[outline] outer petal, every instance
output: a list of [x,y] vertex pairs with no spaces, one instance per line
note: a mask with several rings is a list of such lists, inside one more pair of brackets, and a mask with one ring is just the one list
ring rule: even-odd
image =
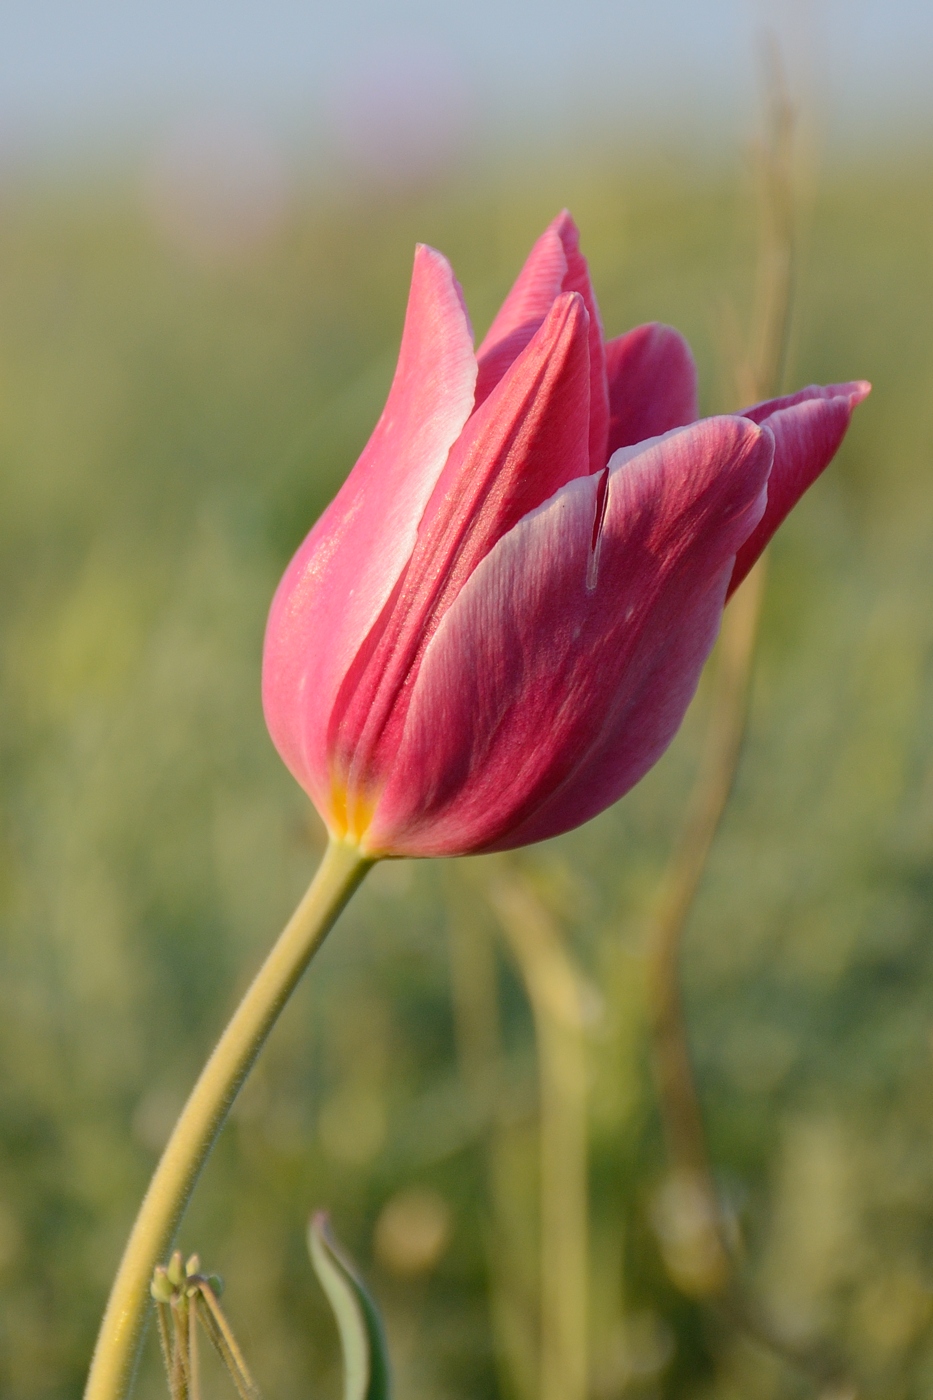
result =
[[566,209],[549,226],[534,246],[520,274],[477,352],[479,367],[476,396],[477,406],[482,402],[541,325],[555,297],[562,292],[577,292],[582,296],[590,318],[589,334],[591,387],[590,470],[598,471],[605,465],[609,407],[601,319],[585,259],[579,249],[579,232]]
[[418,246],[397,369],[386,405],[368,444],[346,482],[293,558],[274,597],[266,630],[263,664],[263,704],[270,733],[288,768],[326,814],[330,797],[326,744],[327,728],[336,694],[360,646],[377,619],[412,552],[420,520],[449,453],[471,411],[476,372],[471,333],[460,290],[447,261],[433,249]]
[[745,577],[793,506],[832,460],[846,432],[853,410],[870,392],[871,386],[864,380],[844,384],[808,387],[790,396],[764,402],[743,411],[743,416],[770,429],[775,439],[775,460],[769,485],[767,509],[757,528],[739,551],[729,588],[730,595]]
[[607,343],[605,347],[609,398],[608,451],[610,455],[617,450],[695,421],[698,416],[697,371],[688,343],[674,328],[658,323],[647,323]]
[[415,855],[455,854],[514,846],[558,834],[596,814],[633,785],[662,753],[681,720],[717,630],[734,556],[762,514],[773,448],[771,435],[739,417],[707,420],[617,456],[611,464],[602,530],[593,549],[601,479],[590,476],[572,482],[505,536],[474,572],[425,652],[395,766],[376,808],[365,843],[370,850]]
[[559,295],[539,331],[469,422],[451,452],[423,518],[409,564],[379,624],[351,668],[334,708],[329,733],[329,751],[354,800],[377,784],[395,759],[411,693],[408,683],[439,622],[473,572],[504,534],[569,480],[588,473],[589,385],[588,318],[580,295]]

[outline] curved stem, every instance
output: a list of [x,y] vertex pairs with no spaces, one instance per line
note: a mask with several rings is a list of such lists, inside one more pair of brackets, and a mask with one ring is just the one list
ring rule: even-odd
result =
[[241,1001],[201,1074],[177,1122],[152,1179],[129,1238],[104,1315],[85,1392],[85,1400],[120,1400],[129,1388],[146,1314],[153,1269],[167,1252],[201,1170],[239,1090],[277,1018],[312,957],[373,862],[353,847],[332,840],[310,887]]

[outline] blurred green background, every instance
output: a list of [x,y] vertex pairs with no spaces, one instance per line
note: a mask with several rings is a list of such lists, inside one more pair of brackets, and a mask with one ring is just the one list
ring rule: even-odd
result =
[[[729,323],[751,316],[756,240],[755,190],[741,162],[671,155],[625,161],[610,144],[579,157],[488,163],[391,191],[314,185],[250,256],[207,256],[166,232],[120,180],[23,182],[5,189],[0,215],[0,1395],[32,1400],[79,1396],[101,1306],[130,1222],[174,1115],[237,995],[305,886],[322,844],[321,826],[271,748],[260,713],[259,671],[264,613],[285,563],[366,442],[392,375],[416,239],[451,257],[481,335],[534,238],[564,204],[578,219],[609,335],[650,318],[671,321],[689,336],[700,365],[704,412],[724,406]],[[933,337],[933,160],[922,144],[899,159],[835,161],[807,209],[789,384],[868,377],[875,386],[835,464],[786,525],[773,550],[749,734],[735,794],[687,938],[684,983],[713,1157],[761,1298],[792,1336],[834,1338],[873,1397],[933,1395]],[[307,1212],[325,1205],[384,1308],[399,1400],[534,1400],[515,1338],[490,1300],[505,1291],[532,1339],[536,1258],[536,1085],[531,1015],[487,894],[502,862],[488,860],[379,867],[338,926],[280,1023],[200,1183],[181,1241],[226,1277],[228,1314],[267,1396],[339,1395],[336,1335],[304,1250]],[[806,1381],[678,1294],[667,1279],[653,1225],[665,1161],[647,1059],[643,981],[644,934],[693,779],[709,696],[705,684],[674,747],[638,789],[590,826],[514,859],[562,929],[595,994],[588,1026],[592,1397],[766,1398],[813,1394]],[[492,956],[504,1048],[494,1106],[471,1093],[451,990],[451,938]],[[151,1333],[138,1392],[148,1400],[163,1388]]]

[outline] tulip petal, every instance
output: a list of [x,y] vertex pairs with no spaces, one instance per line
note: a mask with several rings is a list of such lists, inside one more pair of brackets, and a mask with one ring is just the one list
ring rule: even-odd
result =
[[564,246],[555,221],[547,228],[534,245],[519,275],[496,316],[477,352],[478,372],[475,401],[477,406],[482,403],[541,325],[553,302],[562,290],[568,269]]
[[569,213],[565,209],[549,226],[535,244],[523,268],[477,352],[479,369],[475,404],[481,404],[541,325],[554,299],[562,292],[578,292],[582,297],[590,318],[590,471],[599,471],[605,465],[609,411],[602,324],[586,261],[579,249],[579,233]]
[[865,380],[836,385],[808,387],[792,395],[764,402],[743,411],[743,416],[770,429],[775,439],[775,455],[765,514],[756,529],[739,551],[729,589],[730,596],[745,577],[792,508],[832,460],[847,430],[853,410],[870,392],[871,386]]
[[564,281],[563,291],[578,291],[584,300],[589,316],[590,382],[590,471],[601,471],[607,462],[607,440],[609,417],[608,387],[602,322],[589,274],[587,262],[579,250],[579,233],[569,213],[565,211],[557,222],[564,246],[568,264],[568,274]]
[[609,399],[608,454],[695,421],[698,415],[697,372],[689,344],[674,328],[658,323],[647,323],[609,342],[605,345]]
[[588,317],[579,294],[559,295],[538,332],[480,408],[473,415],[452,450],[423,518],[412,557],[382,619],[349,671],[336,702],[330,728],[329,751],[355,802],[357,791],[380,785],[380,774],[394,762],[411,693],[407,684],[439,623],[481,561],[513,526],[570,480],[588,474],[589,384]]
[[373,852],[437,856],[512,847],[558,834],[594,815],[630,788],[661,754],[677,730],[716,634],[735,554],[761,517],[773,449],[771,434],[740,417],[708,419],[616,455],[609,467],[603,523],[593,550],[602,477],[574,480],[502,538],[471,576],[424,653],[395,764],[375,809],[365,846]]
[[380,614],[413,550],[420,520],[452,447],[472,410],[476,371],[471,332],[458,284],[445,257],[428,247],[418,246],[398,363],[386,406],[363,453],[341,489],[291,561],[273,600],[266,632],[263,666],[263,704],[270,733],[288,768],[325,813],[330,803],[326,734],[334,700],[348,668]]

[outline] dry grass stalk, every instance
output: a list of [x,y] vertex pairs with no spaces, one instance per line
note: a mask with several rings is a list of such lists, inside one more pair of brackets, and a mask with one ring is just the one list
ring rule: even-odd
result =
[[[697,778],[683,827],[666,871],[648,945],[648,980],[654,1071],[671,1172],[659,1196],[657,1222],[662,1251],[672,1280],[688,1295],[715,1300],[732,1323],[811,1377],[824,1395],[858,1395],[837,1359],[824,1348],[796,1346],[780,1335],[745,1291],[738,1276],[730,1234],[715,1187],[691,1057],[680,980],[680,958],[682,942],[734,784],[747,724],[750,687],[765,584],[766,559],[763,555],[726,610],[717,650],[709,719]],[[758,152],[760,187],[759,249],[755,309],[749,352],[735,355],[732,372],[737,406],[780,394],[789,346],[795,273],[794,112],[788,95],[778,46],[771,40],[765,46],[766,138]]]
[[587,1075],[585,1031],[585,986],[565,948],[561,933],[548,910],[518,873],[508,872],[493,882],[489,893],[526,991],[534,1020],[539,1080],[540,1303],[539,1400],[585,1400],[588,1383],[588,1178]]

